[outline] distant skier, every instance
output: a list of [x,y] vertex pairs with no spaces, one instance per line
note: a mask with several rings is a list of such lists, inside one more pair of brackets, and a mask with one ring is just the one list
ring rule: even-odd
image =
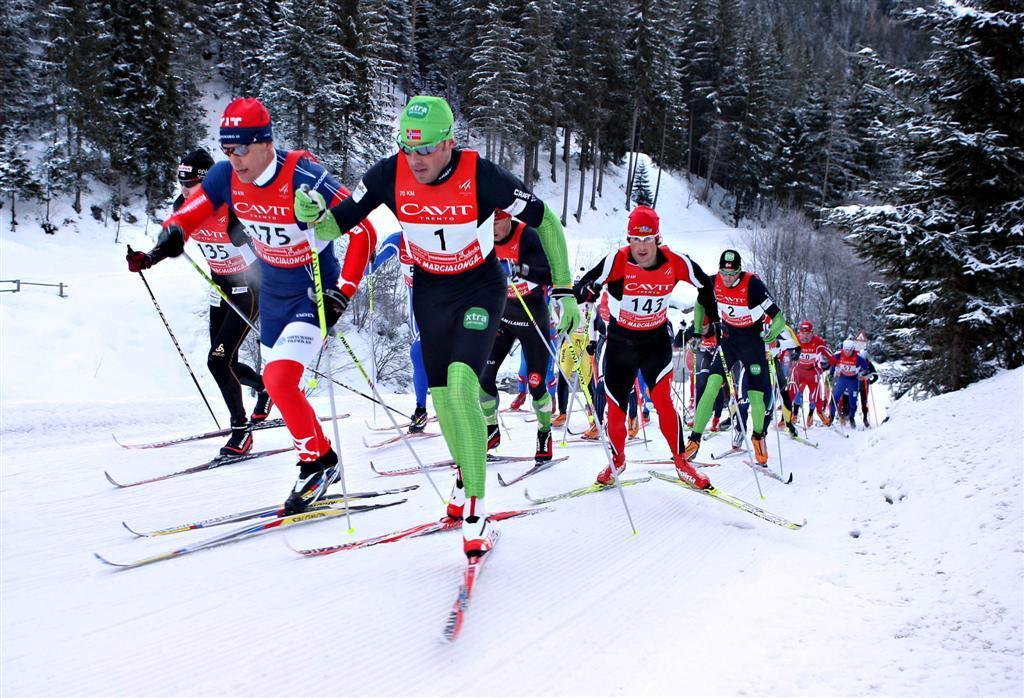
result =
[[[280,411],[298,452],[300,473],[283,507],[288,515],[303,511],[336,479],[338,458],[315,413],[299,386],[305,366],[315,360],[323,345],[315,298],[310,248],[304,223],[297,221],[293,213],[293,198],[303,183],[330,200],[339,200],[348,193],[308,152],[275,149],[270,114],[256,98],[234,99],[223,112],[220,129],[221,147],[230,160],[215,164],[177,212],[165,222],[160,238],[171,257],[180,254],[184,244],[211,214],[227,205],[247,230],[261,264],[260,309],[262,355],[266,363],[263,374],[264,385]],[[356,292],[375,241],[373,226],[360,218],[348,226],[349,243],[342,269],[329,242],[317,243],[328,326],[334,326]]]
[[[765,442],[764,419],[766,413],[765,396],[770,393],[771,387],[764,345],[774,342],[785,326],[784,314],[771,297],[763,281],[755,275],[742,270],[740,253],[735,250],[725,250],[720,257],[719,271],[713,279],[715,300],[721,324],[718,328],[721,346],[726,362],[724,367],[720,356],[714,359],[705,392],[698,403],[693,432],[691,431],[685,453],[687,459],[693,458],[699,449],[703,432],[711,415],[715,394],[722,386],[727,368],[737,362],[741,362],[748,375],[749,397],[753,430],[751,439],[757,464],[766,465],[768,461],[768,450]],[[766,315],[773,319],[766,329],[761,319]],[[696,310],[704,302],[699,297],[695,312],[695,325],[697,325]]]
[[828,368],[831,351],[826,341],[814,332],[813,324],[806,320],[800,323],[797,334],[798,346],[796,366],[792,368],[792,381],[795,386],[795,395],[793,399],[793,409],[797,412],[801,404],[805,389],[809,391],[808,409],[806,420],[806,427],[812,426],[815,409],[826,426],[831,422],[825,411],[826,397],[821,385],[822,371]]
[[[659,215],[648,206],[638,206],[629,214],[627,226],[627,245],[610,254],[580,279],[575,288],[578,298],[583,301],[595,301],[604,286],[609,294],[610,316],[607,341],[603,353],[608,414],[608,432],[613,453],[613,462],[597,475],[597,483],[610,484],[625,468],[626,402],[638,372],[642,372],[651,389],[651,397],[658,414],[660,428],[671,450],[677,474],[681,480],[699,489],[711,487],[708,477],[695,469],[683,457],[683,424],[674,407],[671,396],[672,339],[667,330],[667,312],[670,297],[677,283],[685,282],[697,287],[699,296],[715,312],[709,278],[694,261],[661,244]],[[695,322],[702,322],[702,309],[695,314]]]
[[515,176],[471,150],[455,148],[453,115],[449,104],[440,97],[415,96],[406,104],[399,121],[398,153],[379,161],[365,173],[352,195],[328,210],[323,193],[296,192],[294,206],[298,219],[314,223],[320,239],[334,239],[382,204],[395,213],[403,229],[404,243],[416,266],[413,274],[414,310],[419,327],[430,390],[443,435],[460,471],[447,508],[450,517],[463,517],[463,551],[471,558],[487,553],[493,543],[484,505],[487,428],[480,403],[479,377],[490,354],[506,302],[507,281],[494,252],[493,211],[504,210],[537,230],[550,266],[555,296],[563,309],[559,332],[570,332],[579,322],[579,312],[571,291],[567,249],[559,218]]
[[866,359],[858,354],[853,339],[846,339],[842,345],[842,349],[831,356],[830,376],[835,376],[832,396],[831,417],[835,416],[836,408],[841,398],[845,400],[846,416],[851,427],[855,426],[855,418],[859,383],[862,378],[874,375]]
[[[252,424],[266,419],[273,404],[259,372],[238,360],[238,351],[251,329],[217,293],[211,293],[209,316],[210,349],[207,359],[207,366],[216,381],[229,412],[231,431],[228,441],[220,450],[220,455],[242,455],[249,452],[253,445]],[[241,223],[228,205],[222,204],[194,229],[191,236],[206,259],[214,282],[251,321],[255,322],[259,311],[259,271],[251,245]],[[178,211],[187,198],[199,188],[201,182],[214,163],[212,156],[204,149],[200,148],[188,154],[178,165],[177,176],[182,191],[173,204],[173,210]],[[140,272],[171,256],[176,256],[175,244],[163,239],[148,252],[134,251],[126,255],[129,271]],[[242,384],[257,391],[257,400],[251,416],[247,417],[243,403]]]

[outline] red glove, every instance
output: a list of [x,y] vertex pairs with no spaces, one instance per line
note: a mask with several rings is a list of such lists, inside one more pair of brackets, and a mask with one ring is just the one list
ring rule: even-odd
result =
[[128,267],[131,272],[137,273],[152,267],[152,259],[149,254],[139,251],[134,251],[130,249],[126,256]]

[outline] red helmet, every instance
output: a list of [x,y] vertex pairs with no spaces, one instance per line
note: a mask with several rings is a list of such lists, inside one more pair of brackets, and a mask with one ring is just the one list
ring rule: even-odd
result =
[[799,326],[799,332],[809,332],[807,333],[813,332],[813,324],[809,321],[802,321]]

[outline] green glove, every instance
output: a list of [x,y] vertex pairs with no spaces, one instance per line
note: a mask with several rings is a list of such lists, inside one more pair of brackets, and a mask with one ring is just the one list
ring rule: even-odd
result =
[[327,208],[323,195],[318,191],[309,189],[306,184],[301,189],[296,190],[294,200],[294,214],[297,221],[315,225],[315,233],[317,238],[323,240],[334,240],[341,236],[341,232],[334,217]]
[[577,302],[575,298],[572,294],[571,290],[564,289],[565,293],[556,297],[561,309],[561,319],[557,328],[557,332],[567,334],[572,332],[581,323],[580,314]]

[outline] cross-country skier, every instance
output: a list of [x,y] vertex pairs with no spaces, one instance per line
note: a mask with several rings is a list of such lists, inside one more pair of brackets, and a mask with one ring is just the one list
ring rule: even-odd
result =
[[[238,352],[250,329],[244,320],[237,315],[217,293],[211,293],[209,316],[209,333],[211,346],[207,359],[207,366],[216,381],[229,412],[231,431],[228,441],[220,450],[220,455],[241,455],[249,452],[253,446],[252,423],[265,420],[271,408],[272,401],[259,372],[238,360]],[[222,204],[192,231],[191,238],[197,243],[209,266],[212,279],[250,321],[256,321],[259,309],[259,272],[251,245],[241,224],[230,207]],[[173,204],[173,210],[177,212],[215,163],[210,153],[201,148],[188,154],[178,165],[177,176],[182,191]],[[148,252],[132,251],[126,257],[130,271],[139,273],[173,254],[175,245],[165,240],[159,243]],[[243,402],[242,384],[257,391],[257,400],[251,416],[247,418]]]
[[[725,371],[739,360],[748,374],[749,398],[753,430],[751,439],[754,449],[755,460],[761,465],[767,465],[768,451],[765,441],[765,396],[771,389],[764,346],[774,341],[785,326],[785,317],[758,276],[742,270],[740,253],[734,250],[725,250],[720,257],[719,271],[714,278],[714,295],[721,324],[718,328],[720,344],[727,366],[722,365],[721,356],[715,356],[705,392],[698,403],[694,426],[685,451],[685,458],[690,459],[695,456],[699,448],[703,432],[711,415],[716,394],[725,379]],[[765,329],[762,323],[764,314],[772,318],[771,324]],[[695,325],[698,325],[696,313],[703,301],[699,298],[695,307]]]
[[500,209],[494,212],[494,250],[508,277],[505,306],[490,355],[480,376],[481,402],[487,427],[487,448],[492,449],[499,445],[497,371],[518,339],[522,355],[526,362],[527,383],[538,424],[535,458],[539,463],[552,459],[551,431],[552,415],[552,401],[546,385],[546,375],[551,359],[544,333],[549,326],[545,286],[551,285],[551,270],[537,231]]
[[[613,462],[597,475],[597,483],[608,484],[614,482],[613,465],[617,475],[625,469],[626,400],[640,370],[651,389],[651,397],[658,414],[660,428],[670,447],[677,472],[681,480],[701,490],[710,487],[710,480],[682,458],[683,440],[683,425],[674,408],[671,395],[672,339],[667,330],[667,312],[670,297],[678,281],[689,283],[698,289],[698,295],[713,312],[710,278],[690,258],[661,245],[659,216],[652,208],[640,205],[630,213],[627,226],[627,245],[609,255],[581,278],[576,287],[578,298],[583,301],[596,300],[603,286],[608,290],[610,315],[607,341],[603,353],[608,414],[608,431],[613,453]],[[703,320],[703,309],[694,314],[696,323]]]
[[851,427],[855,426],[855,418],[858,393],[858,385],[861,379],[873,374],[867,360],[858,354],[853,339],[845,339],[842,345],[842,349],[831,356],[829,374],[834,377],[833,398],[830,417],[834,417],[836,413],[836,408],[841,398],[845,398],[846,415]]
[[507,281],[494,252],[493,211],[503,209],[537,231],[550,265],[555,296],[563,309],[559,332],[570,332],[579,322],[579,311],[572,295],[565,238],[557,215],[510,173],[471,150],[455,148],[453,115],[447,102],[440,97],[418,96],[410,100],[400,116],[399,153],[378,161],[364,176],[351,196],[329,210],[322,194],[295,193],[295,211],[299,219],[316,223],[317,236],[332,240],[382,203],[394,212],[402,226],[405,245],[416,266],[413,276],[414,309],[419,327],[432,400],[444,437],[460,471],[449,504],[449,516],[463,516],[463,549],[470,558],[486,553],[492,544],[485,508],[486,425],[479,400],[480,386],[478,378],[491,351],[505,305]]
[[806,420],[806,427],[812,426],[815,410],[826,426],[830,423],[830,418],[825,414],[826,399],[821,386],[821,377],[823,370],[827,369],[832,352],[825,340],[814,332],[813,324],[806,320],[800,323],[797,334],[798,344],[797,361],[791,372],[791,379],[795,386],[795,396],[793,400],[794,413],[799,410],[805,389],[809,390],[808,410]]
[[[305,366],[313,362],[323,345],[315,298],[311,251],[304,222],[297,221],[292,209],[295,194],[304,183],[328,200],[338,201],[348,193],[308,152],[275,149],[269,111],[255,98],[233,99],[222,113],[219,142],[229,161],[215,164],[178,212],[166,221],[160,236],[172,257],[181,252],[184,243],[213,212],[227,205],[247,230],[260,263],[260,325],[265,387],[284,418],[298,453],[300,473],[283,507],[288,515],[305,510],[337,478],[337,455],[323,432],[319,420],[299,386]],[[342,268],[330,243],[317,243],[328,327],[334,325],[354,295],[376,240],[372,226],[361,218],[346,226],[350,239]]]
[[[572,389],[580,390],[579,379],[575,371],[574,355],[580,359],[580,372],[587,387],[591,390],[593,376],[591,356],[588,352],[590,337],[588,325],[581,325],[565,338],[559,351],[559,366],[561,370],[558,375],[558,405],[561,419],[553,420],[553,425],[560,427],[564,425],[567,419]],[[582,314],[587,315],[585,307]],[[569,350],[571,341],[573,350]]]
[[397,231],[388,236],[381,244],[374,257],[367,266],[366,275],[375,274],[381,267],[392,259],[397,259],[408,291],[409,307],[409,323],[412,334],[412,341],[410,347],[410,359],[412,367],[416,405],[409,428],[410,433],[424,432],[428,419],[426,401],[428,390],[419,331],[413,311],[412,270],[413,266],[411,258],[405,250],[401,232]]

